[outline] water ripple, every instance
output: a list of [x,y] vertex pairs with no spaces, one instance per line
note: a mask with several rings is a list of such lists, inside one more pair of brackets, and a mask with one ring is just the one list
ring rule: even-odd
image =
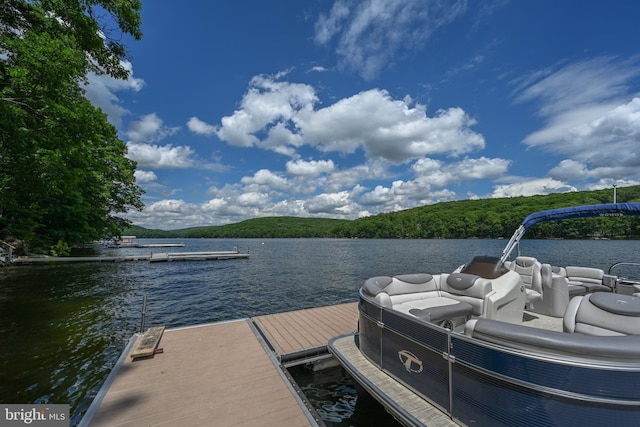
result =
[[[178,262],[158,263],[136,262],[48,265],[4,269],[0,274],[0,341],[6,350],[0,353],[0,402],[69,403],[72,409],[72,425],[77,424],[111,370],[130,336],[140,329],[143,297],[147,296],[146,326],[163,325],[169,328],[241,318],[305,308],[356,301],[358,288],[366,278],[377,275],[391,275],[412,272],[450,271],[475,255],[497,255],[506,242],[497,240],[347,240],[325,239],[194,239],[185,241],[185,251],[229,250],[234,246],[251,252],[251,259],[208,262]],[[638,242],[525,241],[533,256],[556,265],[583,264],[594,259],[598,267],[605,269],[613,262],[627,260],[626,254],[637,252]],[[343,388],[340,399],[327,399],[320,407],[327,420],[344,418],[354,403],[351,391]],[[149,254],[149,249],[103,250],[106,255]]]

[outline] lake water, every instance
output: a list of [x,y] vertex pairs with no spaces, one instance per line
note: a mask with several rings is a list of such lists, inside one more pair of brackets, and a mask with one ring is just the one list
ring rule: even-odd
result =
[[[139,330],[143,297],[147,296],[147,325],[165,325],[169,328],[235,319],[306,308],[357,301],[357,290],[367,277],[420,272],[449,272],[478,255],[499,255],[507,240],[395,240],[301,239],[140,239],[139,243],[185,243],[185,248],[147,249],[124,248],[116,249],[97,248],[98,253],[109,255],[147,254],[151,252],[229,250],[236,246],[241,252],[250,251],[251,258],[221,261],[150,263],[146,262],[94,263],[25,266],[0,269],[0,403],[66,403],[71,405],[72,425],[77,424],[114,365],[128,339]],[[592,265],[606,270],[617,261],[637,261],[640,245],[639,241],[609,241],[523,240],[522,252],[554,265]],[[349,384],[339,384],[347,391],[343,398],[354,403]]]

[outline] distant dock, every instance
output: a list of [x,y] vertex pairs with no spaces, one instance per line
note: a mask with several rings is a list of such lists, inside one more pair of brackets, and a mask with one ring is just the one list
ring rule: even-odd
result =
[[117,240],[107,240],[100,242],[104,247],[110,249],[133,248],[158,248],[179,247],[183,247],[186,245],[183,243],[137,243],[137,236],[123,236]]
[[118,243],[116,244],[104,244],[105,248],[113,249],[128,248],[158,248],[179,247],[183,247],[186,245],[183,243],[157,243],[149,244],[127,243]]
[[245,259],[250,257],[250,253],[244,253],[234,250],[232,251],[189,252],[152,253],[148,255],[108,256],[68,257],[51,257],[47,256],[39,257],[13,257],[9,263],[11,265],[28,265],[37,264],[95,262],[117,262],[140,261],[156,262],[179,261],[195,261],[214,260]]
[[[168,330],[157,340],[162,328],[150,328],[149,332],[132,339],[80,423],[80,427],[172,425],[197,426],[320,426],[324,424],[285,369],[285,365],[304,363],[312,358],[329,360],[327,344],[331,337],[354,332],[357,328],[358,316],[357,303],[348,303],[225,322]],[[131,358],[137,348],[145,344],[145,334],[155,355],[140,359]]]
[[181,261],[192,261],[215,260],[246,258],[248,258],[250,253],[241,253],[237,251],[217,251],[215,252],[183,252],[161,253],[156,253],[152,254],[149,261],[154,262]]

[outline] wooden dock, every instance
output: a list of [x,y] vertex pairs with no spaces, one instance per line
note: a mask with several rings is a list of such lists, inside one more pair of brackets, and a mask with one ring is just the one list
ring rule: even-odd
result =
[[283,362],[304,358],[327,352],[327,342],[333,337],[347,333],[356,331],[358,319],[357,308],[349,304],[315,308],[256,317],[252,319],[271,346],[277,359]]
[[54,263],[76,263],[99,262],[118,262],[141,261],[156,262],[179,261],[225,260],[230,259],[245,259],[250,257],[250,253],[243,253],[236,251],[211,251],[209,252],[181,252],[153,253],[145,255],[111,256],[62,257],[45,256],[39,257],[15,257],[11,259],[10,264],[15,265],[45,264]]
[[283,360],[327,351],[327,343],[333,336],[353,332],[357,327],[357,302],[239,320],[164,331],[156,351],[162,351],[148,358],[136,360],[128,356],[137,345],[132,340],[81,422],[80,427],[151,426],[268,426],[308,426],[321,425],[314,410],[307,407],[296,385],[291,382],[282,364]]
[[154,262],[181,261],[192,261],[215,260],[236,259],[249,257],[249,253],[241,253],[237,251],[217,251],[213,252],[182,252],[160,253],[153,253],[149,261]]

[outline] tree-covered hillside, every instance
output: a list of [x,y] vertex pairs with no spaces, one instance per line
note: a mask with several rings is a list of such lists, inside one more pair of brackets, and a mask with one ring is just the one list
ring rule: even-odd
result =
[[125,234],[146,238],[163,237],[206,238],[286,238],[313,237],[335,237],[333,231],[338,225],[350,222],[346,220],[315,218],[281,217],[266,217],[247,220],[237,223],[221,226],[208,226],[169,231],[155,230],[150,230],[139,227],[131,227],[126,230]]
[[282,217],[267,217],[249,220],[223,226],[211,227],[200,227],[183,230],[181,230],[181,235],[188,238],[201,237],[210,237],[220,238],[241,237],[264,238],[286,237],[290,238],[305,237],[329,237],[333,235],[333,229],[342,223],[350,222],[346,220],[314,218]]
[[[128,228],[124,233],[142,237],[184,237],[237,238],[308,237],[378,238],[491,238],[509,237],[527,215],[542,210],[579,205],[609,203],[613,201],[613,191],[603,190],[522,197],[445,202],[397,212],[381,214],[352,221],[329,219],[286,217],[269,217],[248,220],[223,226],[200,227],[171,231],[149,230],[139,227]],[[578,219],[567,221],[536,224],[527,233],[527,238],[590,238],[595,237],[618,238],[640,238],[640,217],[617,218]],[[617,202],[640,202],[640,186],[618,188]]]
[[[521,221],[528,215],[534,212],[549,209],[579,205],[611,203],[613,198],[612,189],[580,192],[509,198],[456,201],[436,204],[407,210],[368,217],[340,225],[334,231],[337,237],[382,238],[489,238],[510,237]],[[640,217],[618,218],[579,219],[559,222],[555,221],[535,225],[527,234],[527,238],[587,238],[591,237],[636,238],[640,232]],[[617,202],[640,201],[640,185],[617,189]]]

